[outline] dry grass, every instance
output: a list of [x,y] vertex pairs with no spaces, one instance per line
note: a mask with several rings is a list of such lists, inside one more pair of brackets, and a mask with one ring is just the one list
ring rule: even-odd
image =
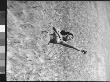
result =
[[[27,81],[34,80],[69,80],[81,80],[81,78],[80,77],[84,75],[83,72],[86,74],[86,73],[90,71],[84,71],[85,70],[88,63],[92,57],[90,48],[93,43],[93,36],[94,36],[93,32],[97,30],[97,20],[96,22],[97,17],[97,13],[93,13],[96,11],[95,9],[90,2],[73,2],[69,1],[65,2],[44,2],[40,1],[34,2],[25,2],[21,3],[21,2],[8,1],[8,9],[12,14],[16,22],[10,19],[12,19],[13,18],[9,17],[7,21],[12,21],[8,23],[8,27],[9,29],[12,25],[14,27],[9,31],[8,40],[10,40],[10,44],[7,46],[11,46],[14,50],[12,50],[12,55],[15,57],[11,58],[10,58],[9,54],[7,57],[12,64],[13,65],[11,69],[13,73],[17,73],[11,77],[14,77],[18,80],[29,80]],[[72,32],[75,36],[73,41],[68,42],[69,44],[77,47],[80,49],[87,49],[89,53],[85,55],[73,50],[60,45],[55,45],[51,47],[47,45],[49,38],[48,34],[52,32],[52,30],[51,30],[53,26],[57,28],[63,29]],[[82,77],[83,80],[91,80],[91,76],[89,76],[93,73],[89,73],[87,77]],[[22,78],[18,76],[23,75]],[[49,54],[48,51],[52,51]],[[14,66],[14,65],[18,65],[19,66]],[[36,70],[36,73],[33,72]],[[9,79],[7,80],[11,80],[13,79]],[[51,67],[54,66],[55,68]],[[9,50],[8,53],[10,53]],[[62,72],[59,71],[63,70],[62,71]],[[21,37],[19,36],[22,35]],[[11,62],[14,61],[13,63]]]

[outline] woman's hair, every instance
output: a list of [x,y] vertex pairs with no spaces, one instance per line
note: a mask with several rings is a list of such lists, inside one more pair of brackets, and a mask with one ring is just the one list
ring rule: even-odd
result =
[[60,32],[63,37],[63,40],[66,41],[73,39],[73,34],[69,32],[66,32],[63,30]]
[[60,33],[63,35],[67,35],[67,31],[66,33],[63,29]]
[[73,34],[69,32],[67,32],[64,30],[63,29],[60,33],[63,35],[72,35],[73,37]]

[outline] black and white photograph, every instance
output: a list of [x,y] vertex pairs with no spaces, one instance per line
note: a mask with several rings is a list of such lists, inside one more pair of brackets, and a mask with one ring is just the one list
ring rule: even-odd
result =
[[[110,46],[110,1],[24,1],[26,0],[18,1],[11,1],[7,0],[7,45],[6,68],[6,80],[9,81],[110,81]],[[1,52],[0,57],[0,67],[4,65],[3,61],[5,56],[2,51],[5,49],[1,47],[0,52]],[[0,45],[5,44],[1,39]],[[0,39],[2,36],[4,41],[4,34],[3,37],[0,33]],[[4,30],[4,26],[3,29],[1,26],[0,31],[1,29]]]

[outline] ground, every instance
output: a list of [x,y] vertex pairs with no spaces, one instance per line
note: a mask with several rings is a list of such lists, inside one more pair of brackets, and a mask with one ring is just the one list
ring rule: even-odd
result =
[[[107,75],[109,76],[108,72],[109,66],[106,62],[110,62],[107,58],[109,58],[108,53],[109,46],[105,43],[109,43],[108,36],[109,38],[109,28],[108,17],[109,15],[105,12],[108,12],[109,7],[107,3],[98,2],[90,1],[8,1],[7,8],[8,6],[7,13],[8,11],[7,18],[7,37],[7,45],[8,50],[7,55],[7,80],[28,81],[36,81],[40,80],[47,81],[67,81],[69,80],[74,81],[78,80],[82,81],[88,81],[93,80],[91,81],[100,80],[108,80]],[[68,48],[58,44],[54,44],[47,45],[49,41],[50,37],[49,36],[52,32],[52,28],[53,26],[59,29],[69,31],[74,34],[74,39],[70,41],[67,42],[68,44],[78,48],[87,50],[87,54],[83,54],[75,50],[71,49]]]

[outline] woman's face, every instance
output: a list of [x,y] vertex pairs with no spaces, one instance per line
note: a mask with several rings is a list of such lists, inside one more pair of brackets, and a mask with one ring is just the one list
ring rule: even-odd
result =
[[67,35],[67,40],[72,40],[73,38],[73,36],[71,35]]

